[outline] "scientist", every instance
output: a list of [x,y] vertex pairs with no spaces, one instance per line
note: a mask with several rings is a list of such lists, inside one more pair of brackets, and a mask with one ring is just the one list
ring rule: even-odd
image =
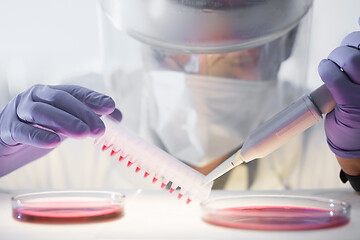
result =
[[[102,9],[105,15],[119,14],[124,16],[107,18],[117,34],[125,33],[121,50],[135,45],[131,54],[114,54],[122,65],[114,68],[105,80],[111,86],[110,97],[83,87],[74,85],[58,85],[54,86],[36,85],[12,99],[0,112],[0,176],[10,175],[15,170],[39,158],[51,156],[65,139],[92,138],[100,136],[104,133],[105,127],[99,116],[111,114],[117,120],[121,120],[140,135],[206,175],[239,148],[248,134],[273,114],[293,101],[303,92],[302,82],[281,81],[281,74],[286,62],[295,63],[295,69],[290,74],[295,76],[296,69],[304,70],[305,62],[295,56],[302,56],[304,48],[298,47],[304,33],[302,29],[312,1],[227,1],[211,0],[189,1],[161,1],[162,5],[153,1],[136,0],[128,4],[123,13],[119,1],[103,1]],[[348,180],[356,191],[360,190],[360,32],[354,32],[345,37],[341,45],[319,64],[319,74],[337,102],[335,109],[326,116],[325,129],[328,145],[336,157],[342,169],[341,178],[344,183]],[[339,185],[327,176],[339,170],[334,166],[328,150],[320,147],[321,134],[313,128],[264,160],[251,162],[248,166],[240,166],[214,184],[220,188],[231,188],[238,185],[251,189],[274,188],[334,187]],[[93,147],[77,148],[80,153],[88,152],[87,157],[72,159],[70,168],[62,171],[72,179],[78,179],[82,170],[86,171],[86,165],[93,164],[89,157],[97,158],[99,156],[90,154]],[[91,172],[93,176],[99,173],[98,179],[107,183],[121,182],[116,178],[123,173],[113,171],[112,166],[95,168],[100,172]],[[81,163],[71,176],[71,168],[76,165],[75,161]],[[113,53],[117,52],[109,44],[105,47]],[[104,2],[114,2],[110,9]],[[171,15],[172,21],[162,21]],[[135,67],[124,69],[133,63]],[[122,18],[121,24],[115,21]],[[122,113],[115,109],[115,104]],[[138,4],[147,5],[140,8]],[[133,59],[137,53],[139,58]]]

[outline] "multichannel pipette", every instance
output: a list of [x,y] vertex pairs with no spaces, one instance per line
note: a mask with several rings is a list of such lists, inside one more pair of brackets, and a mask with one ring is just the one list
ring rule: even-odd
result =
[[207,199],[210,193],[213,182],[211,180],[208,184],[203,184],[203,180],[205,176],[169,154],[157,147],[148,143],[134,134],[129,130],[123,127],[122,124],[111,119],[111,117],[106,116],[101,118],[104,121],[106,128],[105,134],[101,137],[95,140],[95,144],[102,143],[102,150],[105,151],[111,148],[110,156],[118,159],[119,163],[126,159],[128,168],[134,164],[136,167],[134,172],[139,173],[142,169],[145,170],[143,174],[144,178],[148,178],[151,174],[153,184],[159,180],[161,181],[161,188],[165,188],[166,185],[171,184],[170,191],[168,192],[172,193],[179,187],[178,200],[184,196],[187,197],[186,203],[190,203],[194,199],[203,200]]
[[282,145],[291,138],[301,133],[322,119],[322,115],[331,111],[335,107],[335,102],[325,85],[323,85],[307,95],[302,97],[266,122],[250,134],[243,145],[243,147],[228,159],[221,164],[206,176],[203,175],[159,148],[146,142],[121,126],[121,124],[113,120],[109,117],[102,117],[106,127],[106,133],[95,141],[96,144],[103,143],[102,150],[104,151],[111,148],[110,156],[118,156],[119,161],[127,160],[128,167],[136,163],[135,173],[139,173],[141,169],[145,169],[143,178],[147,178],[151,173],[154,183],[161,178],[163,188],[171,181],[170,193],[174,192],[176,188],[180,188],[178,199],[187,194],[187,203],[194,199],[203,200],[207,199],[210,193],[213,182],[213,180],[217,178],[243,162],[248,162],[265,156],[272,152]]
[[245,141],[241,149],[217,167],[204,178],[203,185],[211,182],[240,164],[243,163],[249,162],[255,159],[264,157],[278,148],[293,137],[301,133],[322,119],[322,115],[328,113],[334,109],[335,103],[330,92],[324,84],[308,95],[302,97],[274,116],[252,132],[250,134]]

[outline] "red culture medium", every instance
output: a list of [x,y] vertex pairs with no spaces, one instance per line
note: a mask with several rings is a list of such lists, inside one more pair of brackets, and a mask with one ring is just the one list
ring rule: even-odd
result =
[[349,222],[349,217],[342,215],[337,215],[328,210],[314,208],[283,206],[253,206],[249,207],[240,207],[216,209],[216,213],[206,213],[202,216],[203,220],[209,223],[226,227],[243,229],[264,230],[299,230],[314,229],[334,227],[343,225]]
[[11,197],[12,209],[12,214],[15,219],[19,221],[35,223],[85,223],[112,220],[122,217],[124,214],[125,195],[117,192],[99,191],[52,191],[48,192],[29,193]]
[[42,207],[20,207],[13,210],[13,217],[18,220],[26,222],[39,223],[84,223],[96,221],[102,221],[111,220],[119,218],[123,216],[124,212],[122,207],[116,205],[108,206],[97,206],[99,207],[92,206],[86,207],[87,203],[85,202],[81,203],[77,202],[73,203],[76,205],[82,204],[82,207],[71,207],[72,203],[68,202],[63,206],[61,202],[54,208],[54,202],[48,203],[44,202]]

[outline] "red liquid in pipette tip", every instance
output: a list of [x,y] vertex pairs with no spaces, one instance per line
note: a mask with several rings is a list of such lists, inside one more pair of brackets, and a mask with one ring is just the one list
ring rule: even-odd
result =
[[329,211],[322,209],[300,207],[276,206],[255,206],[253,207],[243,207],[220,209],[216,209],[216,213],[208,213],[203,216],[203,220],[209,223],[226,227],[243,229],[264,230],[297,230],[314,229],[334,227],[343,225],[349,222],[349,218],[347,216],[339,215],[332,215]]
[[106,145],[104,144],[102,148],[102,151],[104,151],[111,147],[112,145],[113,144]]
[[127,166],[128,167],[129,167],[134,163],[132,161],[128,161]]
[[[85,201],[82,208],[76,207],[61,207],[61,203],[59,203],[59,207],[54,208],[52,203],[50,207],[46,207],[47,203],[43,203],[43,207],[30,207],[32,208],[25,207],[21,207],[13,210],[13,217],[20,221],[35,223],[83,223],[104,221],[117,219],[123,216],[123,208],[115,205],[111,206],[92,207],[86,207]],[[69,202],[65,205],[68,206]]]
[[110,156],[113,156],[117,153],[119,152],[117,151],[112,150],[110,154]]

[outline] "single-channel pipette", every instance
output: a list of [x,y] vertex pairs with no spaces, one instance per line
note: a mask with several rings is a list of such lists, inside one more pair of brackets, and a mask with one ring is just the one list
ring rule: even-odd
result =
[[240,164],[249,162],[255,159],[264,157],[278,148],[293,137],[301,133],[322,119],[322,115],[328,113],[333,110],[336,104],[331,94],[324,84],[309,94],[303,96],[260,126],[252,132],[250,134],[245,141],[241,149],[234,154],[217,167],[211,172],[205,176],[203,184],[211,182]]

